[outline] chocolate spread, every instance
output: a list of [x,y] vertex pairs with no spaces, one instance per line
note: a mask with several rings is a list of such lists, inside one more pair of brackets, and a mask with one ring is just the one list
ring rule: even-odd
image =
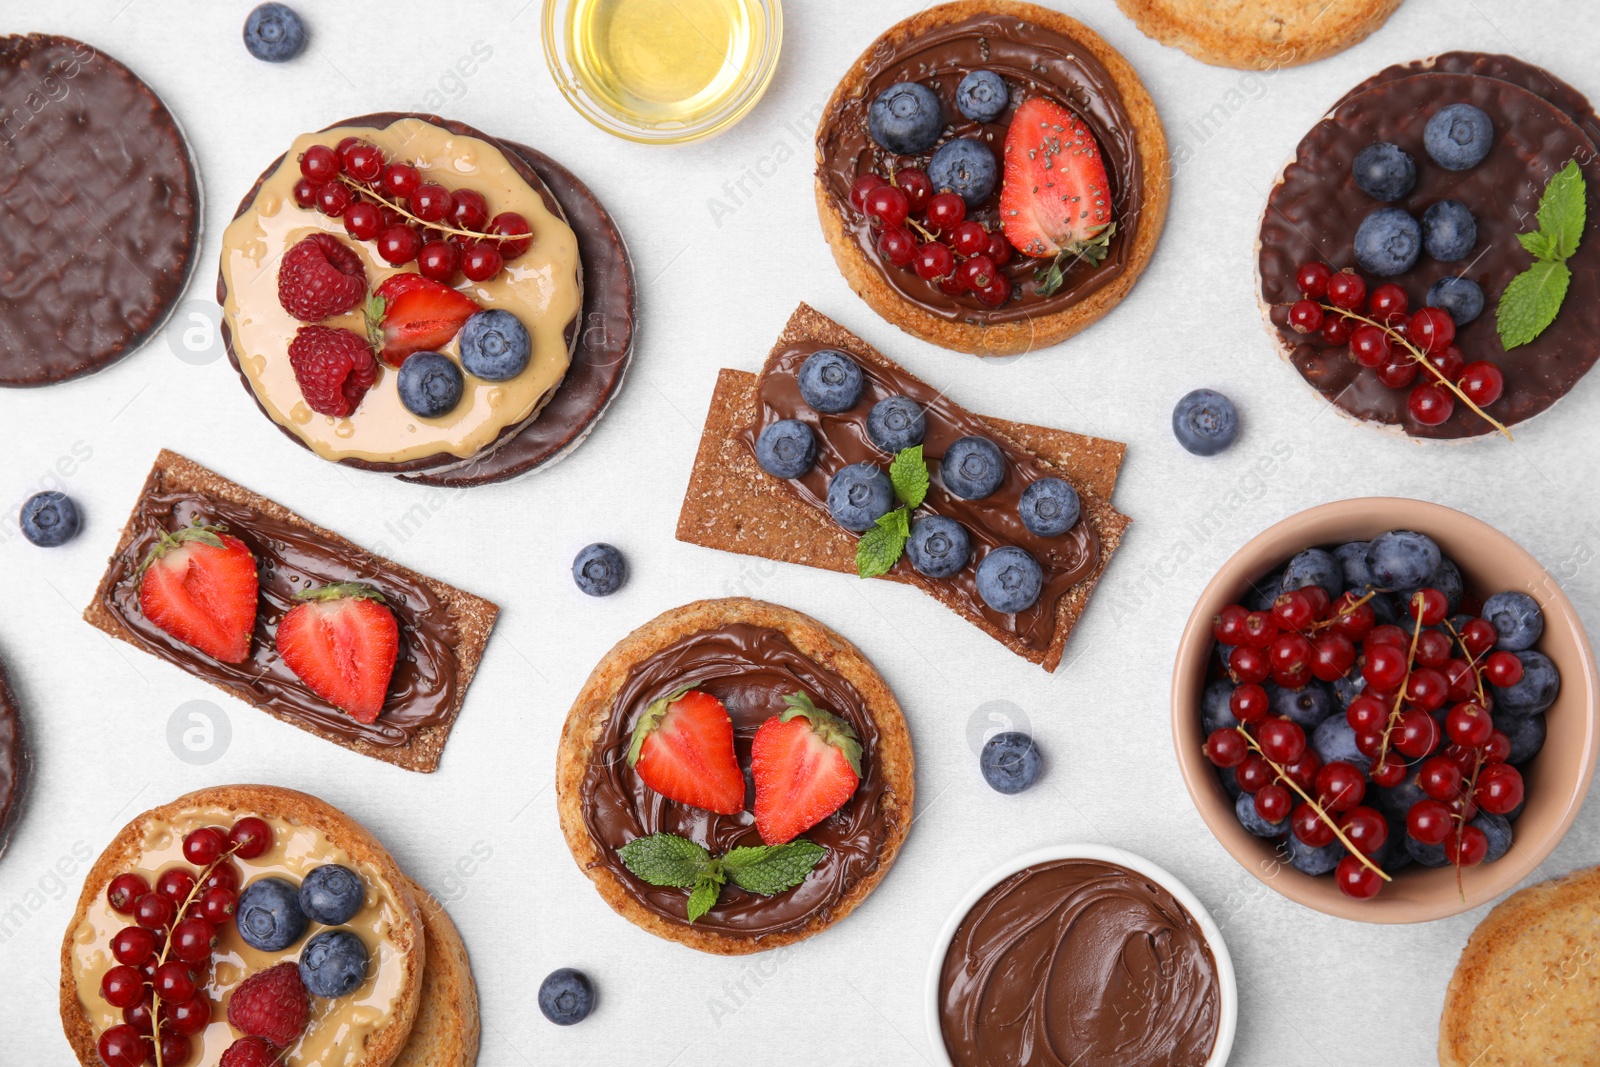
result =
[[[147,651],[196,675],[236,692],[242,699],[321,732],[385,747],[405,745],[420,728],[448,723],[458,689],[457,634],[446,603],[423,582],[389,567],[376,557],[330,544],[302,527],[276,519],[257,510],[196,492],[162,489],[142,498],[131,521],[136,533],[124,551],[112,561],[107,605]],[[258,564],[260,599],[249,658],[238,664],[222,663],[160,630],[142,614],[135,574],[162,530],[175,531],[196,521],[221,525],[250,548]],[[336,582],[362,582],[380,590],[399,623],[400,645],[384,708],[375,722],[364,725],[312,693],[276,653],[276,627],[299,589]]]
[[21,721],[20,714],[8,684],[4,668],[0,665],[0,854],[4,853],[12,830],[20,816],[28,786],[32,762],[31,755]]
[[1166,890],[1144,876],[1117,865],[1091,860],[1063,860],[1031,866],[1005,879],[983,896],[959,924],[943,962],[939,990],[940,1026],[954,1067],[1202,1067],[1213,1049],[1219,1022],[1219,978],[1211,950],[1190,913]]
[[[1112,75],[1081,44],[1045,27],[999,15],[983,15],[927,31],[897,45],[882,41],[867,63],[862,92],[840,99],[821,121],[817,138],[817,176],[860,249],[895,290],[924,309],[948,320],[980,325],[1013,321],[1062,311],[1121,276],[1140,221],[1144,177],[1134,129]],[[952,297],[911,270],[883,264],[876,247],[877,231],[849,200],[850,187],[857,177],[871,172],[885,178],[902,166],[926,167],[930,155],[906,157],[887,152],[869,137],[866,114],[873,100],[890,86],[903,81],[921,82],[939,96],[947,123],[940,142],[967,136],[988,144],[996,156],[997,177],[1001,174],[1005,137],[1017,105],[1029,97],[1049,97],[1085,120],[1100,145],[1108,174],[1116,229],[1105,261],[1096,268],[1082,262],[1068,268],[1063,286],[1048,298],[1039,293],[1032,274],[1044,261],[1017,254],[1001,270],[1013,284],[1013,298],[999,308],[986,308],[970,293]],[[966,73],[980,68],[998,73],[1011,89],[1011,105],[990,124],[965,119],[955,105],[956,89]],[[995,231],[1001,228],[997,195],[967,215]]]
[[[1055,475],[999,436],[985,423],[911,375],[858,358],[864,377],[862,397],[854,407],[839,414],[822,414],[806,404],[799,393],[798,371],[808,356],[829,346],[808,342],[785,349],[771,360],[758,385],[759,413],[755,424],[744,432],[745,445],[753,451],[762,428],[781,419],[797,419],[810,425],[819,438],[818,462],[806,475],[783,483],[803,501],[827,513],[827,487],[836,471],[858,461],[886,466],[891,457],[875,446],[867,433],[867,417],[875,403],[889,396],[905,395],[923,407],[927,429],[922,451],[933,476],[927,498],[917,514],[942,514],[963,523],[973,543],[973,556],[968,565],[950,579],[929,579],[917,574],[905,555],[894,565],[893,574],[955,588],[967,608],[1034,649],[1049,647],[1056,627],[1057,603],[1078,583],[1094,572],[1101,546],[1086,506],[1073,528],[1058,537],[1040,537],[1030,532],[1019,518],[1018,505],[1022,492],[1034,481]],[[1041,595],[1032,607],[1013,616],[989,608],[977,590],[976,567],[988,551],[1008,545],[1024,548],[1039,564],[1045,577]],[[946,491],[938,477],[938,462],[952,443],[963,436],[981,436],[996,443],[1006,460],[1005,480],[996,492],[981,500],[964,500]]]
[[[1351,359],[1345,346],[1332,347],[1293,332],[1286,327],[1288,306],[1299,298],[1294,275],[1300,263],[1317,257],[1337,267],[1354,266],[1353,239],[1359,221],[1382,204],[1357,189],[1349,171],[1356,153],[1371,143],[1390,140],[1410,153],[1418,166],[1416,189],[1395,204],[1417,217],[1441,198],[1459,199],[1474,213],[1478,242],[1465,260],[1442,264],[1424,253],[1412,269],[1393,279],[1369,279],[1369,286],[1392,280],[1406,290],[1412,310],[1422,306],[1428,289],[1440,277],[1462,274],[1481,284],[1487,302],[1481,316],[1458,330],[1456,343],[1468,361],[1488,360],[1500,367],[1505,379],[1504,396],[1485,410],[1508,426],[1536,415],[1568,392],[1600,356],[1600,243],[1591,224],[1568,264],[1573,278],[1558,317],[1535,341],[1506,351],[1494,326],[1499,298],[1512,278],[1534,262],[1515,235],[1537,228],[1536,211],[1547,181],[1570,160],[1577,159],[1591,190],[1600,188],[1600,162],[1590,132],[1597,130],[1592,110],[1576,91],[1539,70],[1507,57],[1452,52],[1421,73],[1416,66],[1389,68],[1350,94],[1302,140],[1279,185],[1272,191],[1261,230],[1259,261],[1263,298],[1300,374],[1328,400],[1358,418],[1400,426],[1416,437],[1459,438],[1495,432],[1491,425],[1459,400],[1449,421],[1429,428],[1407,417],[1408,389],[1389,389]],[[1449,171],[1432,162],[1423,147],[1423,127],[1439,106],[1467,102],[1488,112],[1495,125],[1495,143],[1485,161],[1467,171]]]
[[819,707],[845,718],[854,728],[863,746],[862,778],[853,796],[832,816],[805,832],[804,837],[826,848],[827,853],[799,886],[771,897],[747,893],[730,883],[724,886],[717,904],[693,926],[731,935],[753,937],[789,931],[826,916],[855,885],[877,868],[882,845],[889,833],[884,803],[885,779],[875,757],[880,733],[860,694],[848,681],[805,656],[780,631],[748,624],[731,624],[687,636],[634,666],[618,694],[594,748],[580,792],[584,823],[606,858],[602,861],[642,906],[673,922],[686,923],[687,890],[649,885],[630,873],[616,851],[635,838],[662,831],[690,838],[717,855],[737,847],[762,845],[747,796],[746,810],[732,816],[713,813],[666,800],[643,783],[626,761],[637,718],[651,702],[689,686],[710,693],[724,703],[734,725],[736,752],[741,766],[749,768],[753,735],[764,721],[783,710],[786,695],[805,691]]

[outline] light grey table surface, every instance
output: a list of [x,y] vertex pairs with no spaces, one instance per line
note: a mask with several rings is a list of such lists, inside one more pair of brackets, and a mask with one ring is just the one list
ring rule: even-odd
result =
[[[1339,419],[1278,360],[1256,310],[1251,252],[1266,189],[1302,134],[1345,89],[1389,63],[1456,48],[1513,52],[1600,96],[1600,19],[1585,1],[1411,0],[1364,44],[1312,66],[1258,75],[1207,66],[1147,39],[1106,0],[1056,4],[1090,23],[1133,62],[1156,99],[1175,150],[1185,147],[1166,230],[1148,273],[1110,317],[1055,350],[987,364],[907,338],[849,292],[819,234],[811,194],[811,132],[835,80],[878,31],[922,5],[789,0],[781,67],[760,107],[724,137],[682,148],[635,147],[591,128],[558,96],[541,59],[538,3],[298,2],[315,30],[312,50],[282,68],[252,61],[238,40],[248,2],[89,1],[4,6],[0,31],[52,31],[85,39],[129,64],[161,94],[189,131],[206,187],[205,247],[187,299],[209,302],[221,228],[259,171],[299,132],[370,110],[431,109],[547,151],[584,177],[616,216],[632,248],[641,288],[639,344],[625,392],[589,442],[567,462],[518,482],[461,493],[436,492],[332,466],[291,445],[256,411],[226,362],[184,363],[161,337],[100,375],[40,391],[1,391],[0,648],[25,705],[38,763],[30,809],[0,867],[0,977],[7,1063],[68,1063],[56,1013],[57,950],[87,863],[128,817],[196,786],[269,781],[317,793],[366,823],[422,885],[445,899],[471,950],[483,1005],[483,1064],[921,1064],[935,1059],[925,1037],[923,981],[932,942],[951,905],[989,868],[1027,849],[1071,840],[1113,843],[1155,860],[1185,881],[1221,921],[1239,973],[1241,1000],[1234,1065],[1432,1063],[1443,990],[1465,939],[1486,909],[1420,926],[1382,927],[1326,918],[1263,889],[1207,833],[1178,776],[1168,725],[1169,674],[1181,625],[1215,567],[1264,526],[1312,504],[1359,494],[1413,495],[1465,509],[1513,535],[1554,572],[1592,628],[1600,618],[1600,518],[1600,380],[1503,440],[1421,448]],[[918,757],[916,824],[893,872],[857,913],[824,935],[776,955],[710,958],[646,935],[610,912],[568,856],[557,823],[551,773],[563,714],[590,669],[617,638],[660,611],[696,598],[744,593],[807,610],[858,643],[893,685],[909,715]],[[1098,434],[1130,443],[1115,504],[1135,522],[1054,676],[1024,662],[915,590],[689,547],[672,533],[717,368],[754,368],[798,301],[810,302],[976,411]],[[437,775],[415,775],[355,755],[283,725],[88,627],[79,617],[158,448],[178,450],[403,563],[498,601],[505,610]],[[1037,789],[1008,799],[983,784],[970,744],[996,703],[1040,739],[1050,767]],[[1172,402],[1194,386],[1219,387],[1238,401],[1246,429],[1230,453],[1205,461],[1179,450],[1168,428]],[[44,552],[14,534],[15,503],[54,477],[84,505],[88,528],[69,548]],[[601,989],[597,1014],[573,1029],[546,1024],[533,1003],[540,977],[563,964],[587,969]],[[567,573],[573,552],[595,539],[618,543],[634,569],[625,591],[598,602],[578,594]],[[209,765],[185,763],[168,744],[169,721],[189,701],[206,701],[230,738]],[[1538,874],[1549,877],[1600,859],[1600,805],[1590,804]]]

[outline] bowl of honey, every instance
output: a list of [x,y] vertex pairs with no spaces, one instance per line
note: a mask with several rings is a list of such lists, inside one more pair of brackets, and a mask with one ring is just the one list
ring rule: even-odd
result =
[[546,60],[557,85],[570,104],[591,123],[619,137],[645,144],[676,144],[707,138],[733,125],[761,99],[775,70],[782,39],[781,0],[544,0],[542,34]]

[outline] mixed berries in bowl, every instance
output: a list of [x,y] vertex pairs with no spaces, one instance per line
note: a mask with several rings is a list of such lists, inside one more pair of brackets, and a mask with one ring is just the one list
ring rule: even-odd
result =
[[1183,635],[1174,676],[1173,723],[1180,768],[1202,817],[1228,851],[1267,885],[1302,904],[1342,917],[1379,922],[1420,922],[1468,910],[1515,885],[1549,854],[1577,813],[1593,771],[1600,722],[1593,655],[1572,604],[1534,558],[1498,531],[1460,512],[1420,501],[1372,498],[1321,505],[1268,528],[1226,563],[1204,592]]

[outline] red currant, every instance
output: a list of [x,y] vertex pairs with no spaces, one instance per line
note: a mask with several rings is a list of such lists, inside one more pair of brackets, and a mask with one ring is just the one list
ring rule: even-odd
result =
[[1013,249],[1010,243],[1001,232],[997,231],[989,234],[984,253],[998,266],[1003,266],[1011,260],[1013,253]]
[[1465,360],[1460,348],[1452,344],[1445,347],[1442,352],[1431,352],[1426,358],[1443,376],[1446,380],[1455,381],[1461,374],[1465,365]]
[[1352,320],[1336,315],[1328,315],[1324,317],[1320,328],[1317,332],[1320,339],[1324,344],[1335,347],[1343,346],[1347,344],[1353,332],[1353,324]]
[[184,1067],[190,1061],[192,1054],[192,1045],[189,1037],[177,1032],[168,1032],[164,1030],[160,1038],[161,1062],[163,1067]]
[[997,272],[993,262],[983,255],[976,255],[968,258],[957,268],[969,288],[975,291],[985,288],[993,282]]
[[435,240],[423,245],[417,256],[417,271],[424,277],[447,285],[452,281],[460,265],[461,259],[461,252],[455,245],[443,240]]
[[[1008,278],[1002,274],[996,273],[989,285],[977,290],[976,295],[980,303],[992,308],[1001,306],[1010,298],[1012,290],[1011,284]],[[976,258],[988,258],[985,256]]]
[[1476,749],[1452,742],[1439,749],[1439,756],[1452,763],[1460,773],[1463,778],[1468,778],[1475,772],[1479,759],[1479,754]]
[[503,266],[503,259],[495,244],[484,241],[476,241],[469,245],[464,252],[461,264],[461,272],[472,281],[486,281],[499,273]]
[[454,193],[449,218],[450,223],[454,228],[481,232],[489,217],[487,200],[482,194],[470,189],[463,189]]
[[1508,736],[1499,730],[1493,730],[1488,740],[1482,748],[1483,759],[1486,764],[1504,763],[1510,755],[1510,742]]
[[1310,804],[1302,802],[1295,806],[1291,815],[1291,829],[1297,839],[1312,848],[1321,848],[1331,843],[1335,836],[1333,829],[1316,811]]
[[1352,331],[1350,346],[1352,356],[1359,365],[1368,368],[1376,368],[1383,364],[1390,356],[1390,346],[1387,334],[1379,327],[1369,324],[1361,324]]
[[375,146],[363,143],[351,147],[344,157],[345,168],[351,177],[365,184],[374,184],[382,173],[385,161],[382,151]]
[[1442,668],[1449,662],[1453,644],[1449,636],[1437,630],[1428,630],[1418,635],[1415,654],[1415,659],[1418,664],[1433,668]]
[[952,268],[950,274],[938,280],[937,284],[940,291],[949,296],[959,296],[969,291],[964,276],[958,271]]
[[1438,799],[1421,799],[1412,804],[1406,815],[1406,832],[1420,843],[1427,845],[1440,845],[1449,834],[1453,824],[1453,820],[1449,807]]
[[416,230],[408,225],[393,225],[381,231],[376,242],[377,253],[389,264],[399,266],[409,262],[416,257],[422,245],[422,241]]
[[1281,765],[1291,763],[1300,758],[1306,750],[1306,738],[1303,728],[1288,719],[1268,718],[1261,722],[1257,730],[1257,740],[1266,759]]
[[1524,795],[1524,782],[1521,774],[1515,766],[1501,762],[1491,764],[1483,768],[1478,778],[1473,798],[1482,810],[1500,815],[1507,815],[1523,802]]
[[1277,779],[1277,773],[1261,755],[1251,754],[1238,766],[1236,773],[1236,781],[1244,792],[1254,793]]
[[1463,780],[1461,768],[1445,756],[1437,755],[1424,760],[1418,769],[1417,782],[1418,786],[1424,794],[1438,801],[1446,801],[1453,798],[1459,794]]
[[931,226],[942,233],[948,233],[952,231],[964,221],[966,216],[966,204],[960,195],[946,192],[936,194],[929,199],[927,207],[927,217]]
[[1516,684],[1522,679],[1524,672],[1522,661],[1514,653],[1506,651],[1498,651],[1489,656],[1484,667],[1485,675],[1490,684],[1498,688],[1507,688]]
[[1354,646],[1350,640],[1335,632],[1327,632],[1319,636],[1313,643],[1312,674],[1321,681],[1332,682],[1347,674],[1355,662],[1357,654]]
[[1408,320],[1407,331],[1410,341],[1428,354],[1442,353],[1455,338],[1455,324],[1448,312],[1436,307],[1424,307],[1413,313]]
[[1389,712],[1385,705],[1370,696],[1362,695],[1351,701],[1346,711],[1347,722],[1356,733],[1368,733],[1380,730],[1387,720]]
[[1317,621],[1316,605],[1310,594],[1304,589],[1297,589],[1280,595],[1275,600],[1272,607],[1272,617],[1282,630],[1302,631]]
[[1275,640],[1268,653],[1272,676],[1275,682],[1284,688],[1299,689],[1311,680],[1311,667],[1314,650],[1309,638],[1297,633],[1282,634]]
[[1415,381],[1419,371],[1418,365],[1406,351],[1397,348],[1392,350],[1387,360],[1375,370],[1375,375],[1382,384],[1393,389],[1400,389],[1408,387]]
[[1466,365],[1461,374],[1458,384],[1468,399],[1481,408],[1492,404],[1500,398],[1504,390],[1504,377],[1499,367],[1488,361],[1476,361]]
[[1369,652],[1378,645],[1386,645],[1402,649],[1409,647],[1410,636],[1393,624],[1382,624],[1372,628],[1364,639],[1364,650]]
[[187,901],[196,883],[195,875],[185,867],[175,867],[167,870],[158,877],[154,891],[180,906]]
[[126,965],[120,965],[110,969],[104,974],[101,984],[101,994],[109,1005],[119,1008],[128,1007],[138,1002],[143,995],[144,985],[143,977],[136,968]]
[[340,171],[340,163],[333,150],[323,145],[312,145],[301,156],[299,162],[300,172],[307,180],[318,185],[335,179]]
[[1322,326],[1324,315],[1321,305],[1311,299],[1302,299],[1291,306],[1288,315],[1288,322],[1291,328],[1298,333],[1304,334],[1316,331]]
[[1249,754],[1249,748],[1243,737],[1235,729],[1221,728],[1210,733],[1204,746],[1205,754],[1214,765],[1224,768],[1234,768],[1239,766]]
[[1278,638],[1280,629],[1272,614],[1261,611],[1247,613],[1243,625],[1242,644],[1257,649],[1266,649]]
[[1416,709],[1409,709],[1402,712],[1397,727],[1394,731],[1391,740],[1395,750],[1412,759],[1419,759],[1433,752],[1438,746],[1441,736],[1441,731],[1436,721],[1426,712]]
[[336,147],[335,152],[339,159],[342,169],[348,172],[350,168],[350,162],[352,154],[358,147],[368,147],[367,143],[354,136],[347,136],[342,138]]
[[1357,274],[1347,269],[1333,275],[1327,282],[1327,296],[1328,302],[1339,308],[1352,311],[1360,311],[1366,299],[1367,289],[1365,281]]
[[198,977],[188,964],[178,961],[169,961],[159,966],[153,977],[152,986],[157,996],[168,1002],[186,1000],[194,995],[198,987]]
[[1360,859],[1354,855],[1346,855],[1339,863],[1335,871],[1335,880],[1338,887],[1344,894],[1355,899],[1371,899],[1382,889],[1382,879],[1376,871],[1362,863]]
[[950,248],[943,244],[935,241],[930,241],[919,246],[913,259],[914,268],[919,277],[930,280],[948,277],[955,268],[955,260]]
[[1459,636],[1463,649],[1467,654],[1475,659],[1492,649],[1498,640],[1498,635],[1494,625],[1482,618],[1471,618],[1460,627]]
[[1442,622],[1448,613],[1448,600],[1442,592],[1434,588],[1422,588],[1412,593],[1406,606],[1408,616],[1414,619],[1420,617],[1424,626],[1436,626]]
[[107,1067],[142,1067],[154,1055],[151,1043],[134,1028],[124,1023],[107,1029],[98,1039],[97,1050],[100,1058]]
[[122,964],[136,967],[152,957],[155,950],[155,940],[151,931],[137,926],[121,928],[111,939],[110,947],[113,958]]
[[108,884],[107,899],[111,909],[121,914],[132,914],[136,900],[150,891],[150,885],[141,875],[129,872],[117,876]]
[[916,255],[917,243],[910,231],[901,226],[884,226],[879,235],[877,245],[880,256],[887,262],[896,267],[903,267],[910,264]]
[[418,218],[425,222],[438,222],[444,220],[450,213],[453,203],[453,197],[443,186],[430,182],[424,182],[416,187],[409,199],[409,210]]
[[1483,861],[1487,854],[1488,844],[1487,838],[1483,831],[1471,825],[1463,825],[1456,832],[1447,836],[1444,842],[1446,858],[1453,864],[1463,867],[1473,866]]
[[1229,657],[1229,669],[1239,683],[1261,683],[1271,674],[1271,667],[1266,654],[1262,651],[1247,645],[1235,647]]
[[201,885],[203,889],[223,888],[237,893],[240,883],[240,876],[238,870],[231,862],[223,861],[212,867],[202,880]]
[[1374,784],[1384,788],[1392,788],[1400,784],[1407,774],[1407,763],[1394,753],[1385,753],[1382,759],[1375,762],[1369,772],[1369,776]]
[[1289,792],[1285,787],[1273,782],[1263,787],[1254,794],[1254,804],[1257,814],[1266,821],[1275,824],[1281,822],[1289,816],[1292,802]]
[[1363,676],[1369,685],[1382,689],[1392,689],[1400,685],[1405,676],[1407,667],[1407,655],[1399,649],[1389,644],[1380,644],[1368,649],[1365,663],[1363,667]]
[[151,994],[147,993],[141,1000],[127,1007],[122,1010],[122,1017],[125,1023],[133,1027],[138,1033],[148,1036],[154,1032],[153,1017],[153,1002]]
[[138,925],[150,930],[163,929],[171,923],[176,911],[176,906],[169,898],[154,892],[146,892],[134,902],[133,915]]
[[315,207],[317,202],[317,184],[304,177],[295,182],[292,192],[296,203],[300,207],[309,209]]
[[521,214],[514,212],[501,212],[490,220],[487,232],[497,237],[501,238],[498,243],[503,260],[510,261],[522,255],[531,245],[532,227]]
[[178,1035],[191,1036],[205,1029],[211,1018],[211,1006],[209,1001],[204,995],[196,995],[171,1005],[164,1014],[164,1021],[170,1021],[173,1031]]
[[1384,816],[1372,807],[1358,806],[1349,810],[1340,820],[1340,827],[1356,850],[1369,857],[1381,848],[1387,839],[1388,825]]
[[1296,272],[1296,284],[1303,296],[1313,300],[1319,300],[1326,295],[1330,278],[1334,275],[1331,267],[1321,261],[1310,261],[1301,265]]
[[1400,321],[1404,321],[1408,308],[1408,299],[1404,290],[1394,283],[1386,283],[1377,287],[1372,293],[1369,306],[1372,317],[1383,324],[1391,326]]
[[1255,684],[1246,684],[1237,687],[1230,697],[1230,709],[1236,719],[1243,723],[1258,722],[1265,718],[1270,710],[1270,698],[1262,686]]
[[904,168],[895,175],[895,182],[906,196],[909,211],[914,215],[924,211],[933,193],[933,186],[926,173],[918,168]]
[[985,253],[989,238],[988,232],[979,222],[968,220],[955,227],[951,234],[952,246],[959,255],[970,257]]
[[1283,769],[1284,775],[1305,790],[1310,790],[1314,786],[1316,776],[1322,767],[1322,760],[1315,751],[1308,747],[1300,758],[1285,765]]
[[901,226],[908,216],[908,204],[905,192],[893,186],[882,185],[869,192],[866,198],[866,213],[888,226]]
[[378,206],[367,202],[356,202],[349,206],[343,214],[345,229],[350,236],[358,240],[366,241],[374,239],[382,228],[382,215]]
[[865,212],[866,208],[866,198],[872,191],[886,184],[885,180],[875,174],[870,173],[859,176],[852,184],[850,194],[850,200],[857,210]]
[[196,963],[209,959],[212,950],[216,943],[216,934],[211,924],[200,918],[189,918],[179,921],[172,929],[169,937],[171,954],[181,962]]
[[1358,806],[1364,797],[1365,787],[1365,777],[1356,765],[1343,761],[1332,761],[1323,765],[1315,780],[1316,794],[1321,805],[1332,811],[1347,811]]
[[1430,383],[1422,383],[1415,386],[1407,398],[1407,409],[1412,419],[1422,426],[1437,426],[1448,420],[1453,413],[1454,401],[1453,395],[1441,386]]
[[382,190],[393,198],[404,199],[410,197],[421,183],[420,172],[413,166],[403,163],[391,163],[383,169],[379,183]]
[[213,926],[220,926],[231,919],[235,913],[237,901],[237,893],[230,889],[218,887],[209,889],[203,894],[198,903],[198,915]]
[[1353,642],[1364,639],[1374,626],[1375,616],[1369,602],[1356,603],[1361,599],[1354,594],[1346,592],[1333,607],[1333,621],[1329,628],[1333,632],[1345,637]]
[[319,211],[329,217],[340,217],[353,200],[353,196],[349,188],[339,181],[331,181],[318,186],[316,193],[316,203]]
[[1234,604],[1225,606],[1213,619],[1213,636],[1219,643],[1231,646],[1244,642],[1244,622],[1249,613],[1244,607]]
[[1448,661],[1443,670],[1449,684],[1449,699],[1458,702],[1467,700],[1475,694],[1477,685],[1477,674],[1465,659],[1453,658]]

